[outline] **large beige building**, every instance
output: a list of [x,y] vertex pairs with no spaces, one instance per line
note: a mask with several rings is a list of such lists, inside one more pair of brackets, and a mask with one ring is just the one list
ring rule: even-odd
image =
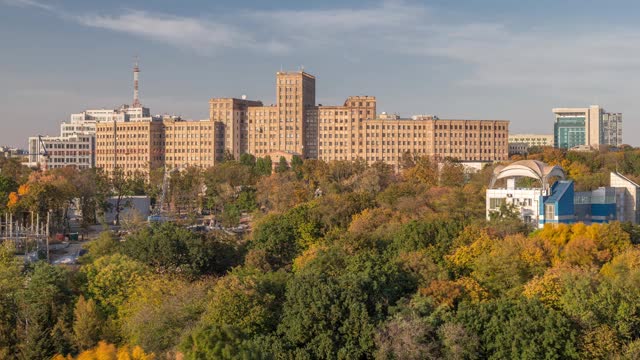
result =
[[107,173],[112,173],[115,168],[121,168],[127,176],[136,173],[148,175],[151,170],[163,166],[163,153],[162,149],[163,137],[163,122],[154,120],[149,121],[123,122],[97,122],[96,127],[96,167],[101,168]]
[[197,121],[185,121],[178,118],[163,118],[165,119],[142,122],[126,122],[122,123],[102,122],[97,124],[96,133],[97,142],[96,149],[96,166],[102,168],[109,174],[114,167],[121,167],[128,176],[136,172],[146,175],[154,169],[165,167],[169,169],[177,169],[189,166],[195,166],[205,168],[213,166],[216,162],[215,144],[216,128],[216,123],[209,120]]
[[404,154],[423,156],[431,156],[442,159],[451,158],[462,161],[489,161],[508,159],[508,149],[507,142],[509,122],[496,120],[447,120],[434,117],[418,117],[410,119],[403,119],[396,115],[382,114],[375,118],[376,99],[372,97],[349,97],[343,107],[318,107],[314,114],[317,118],[318,126],[318,159],[326,161],[364,159],[370,164],[380,161],[399,168]]
[[308,140],[314,141],[315,124],[309,122],[307,110],[315,107],[315,77],[303,71],[297,72],[277,72],[276,77],[276,104],[269,106],[249,106],[248,111],[248,152],[259,157],[264,156],[276,151],[283,151],[309,158],[311,150],[307,144]]
[[237,159],[241,154],[249,151],[248,146],[248,107],[252,106],[257,107],[262,107],[262,102],[243,99],[229,98],[212,98],[209,103],[210,115],[209,120],[216,124],[217,143],[216,144],[216,161],[222,161],[226,152]]
[[122,167],[128,175],[137,172],[145,174],[158,167],[177,168],[187,166],[210,167],[230,156],[237,159],[246,152],[257,157],[291,155],[328,161],[362,159],[369,163],[384,162],[399,169],[404,154],[450,158],[462,161],[495,161],[508,159],[508,120],[474,120],[444,119],[422,115],[407,119],[384,113],[377,115],[376,98],[372,96],[350,96],[342,105],[326,106],[315,104],[315,77],[303,71],[295,72],[277,72],[276,77],[276,103],[265,107],[261,101],[232,98],[212,98],[209,102],[209,119],[205,121],[183,121],[179,119],[151,119],[147,121],[113,122],[98,122],[96,126],[96,165],[110,172],[116,167]]

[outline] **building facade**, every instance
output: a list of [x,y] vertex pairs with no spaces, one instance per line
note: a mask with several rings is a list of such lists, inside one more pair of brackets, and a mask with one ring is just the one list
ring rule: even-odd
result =
[[510,134],[508,138],[508,143],[523,143],[530,147],[535,147],[554,146],[554,134]]
[[[233,98],[213,98],[209,100],[209,119],[204,121],[184,121],[178,118],[151,117],[147,108],[125,106],[118,110],[89,111],[75,115],[78,121],[95,128],[95,164],[109,173],[119,166],[128,174],[138,173],[147,174],[158,167],[177,168],[188,166],[210,167],[230,157],[237,159],[246,152],[257,157],[288,155],[327,161],[360,159],[369,163],[384,162],[399,170],[404,154],[456,159],[460,161],[487,162],[508,159],[508,120],[474,120],[442,119],[429,115],[421,115],[406,119],[384,113],[377,116],[376,98],[372,96],[351,96],[341,105],[334,106],[316,105],[315,77],[303,71],[276,73],[276,104],[265,106],[261,101]],[[70,132],[79,130],[77,125],[64,130]]]
[[[486,213],[487,219],[497,216],[508,206],[511,211],[516,211],[524,222],[540,228],[547,224],[553,224],[581,222],[588,224],[595,223],[605,223],[613,221],[629,221],[637,224],[640,214],[637,194],[640,187],[635,183],[618,173],[611,173],[609,187],[600,187],[591,191],[574,192],[574,180],[565,180],[565,172],[560,166],[550,166],[539,161],[531,160],[520,160],[506,166],[501,165],[495,168],[493,178],[486,192]],[[534,186],[523,188],[516,187],[516,180],[522,177],[530,178],[536,180]],[[502,179],[506,179],[506,186],[495,186]]]
[[275,151],[282,151],[293,154],[298,154],[305,158],[312,157],[308,154],[313,154],[314,143],[307,144],[307,140],[314,141],[313,132],[317,129],[312,119],[308,119],[308,110],[315,107],[315,77],[303,71],[297,72],[276,72],[276,104],[268,106],[249,106],[248,111],[248,123],[247,136],[249,141],[248,146],[248,152],[256,156],[261,157]]
[[586,108],[555,108],[552,110],[555,116],[554,131],[554,142],[556,147],[567,149],[585,147],[596,149],[601,145],[614,146],[618,146],[622,145],[622,113],[608,113],[598,105],[593,105]]
[[217,127],[216,132],[217,137],[215,145],[216,151],[216,161],[222,161],[227,153],[237,159],[240,155],[249,151],[248,132],[248,107],[262,107],[262,102],[244,99],[228,98],[212,98],[209,102],[209,120],[215,123]]
[[96,124],[96,167],[102,168],[107,174],[111,174],[117,168],[121,168],[126,175],[131,175],[135,174],[148,175],[151,171],[164,165],[163,158],[164,154],[163,149],[163,121],[153,120],[155,121],[100,122]]
[[28,157],[26,165],[33,168],[38,167],[51,169],[72,166],[81,169],[92,168],[96,166],[95,159],[95,135],[89,134],[72,134],[64,136],[33,136],[28,138]]

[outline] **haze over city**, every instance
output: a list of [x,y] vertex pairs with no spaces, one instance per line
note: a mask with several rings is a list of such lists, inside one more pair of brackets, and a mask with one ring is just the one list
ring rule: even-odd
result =
[[434,1],[308,2],[282,1],[263,2],[205,1],[176,2],[170,1],[62,1],[0,0],[0,44],[4,50],[0,59],[0,114],[12,124],[10,130],[0,133],[0,144],[24,147],[28,136],[35,134],[55,134],[70,114],[89,108],[113,108],[132,101],[131,69],[135,55],[139,57],[141,69],[140,99],[152,112],[177,114],[189,119],[208,119],[208,98],[245,95],[268,103],[275,102],[273,89],[275,71],[304,69],[317,76],[317,103],[341,104],[348,95],[374,95],[378,100],[378,111],[397,112],[404,116],[427,113],[449,118],[511,120],[510,132],[553,133],[553,107],[584,107],[594,103],[624,115],[625,144],[640,145],[633,134],[640,130],[636,121],[640,51],[636,46],[640,31],[636,23],[639,7],[633,1],[540,1],[533,3],[505,1]]

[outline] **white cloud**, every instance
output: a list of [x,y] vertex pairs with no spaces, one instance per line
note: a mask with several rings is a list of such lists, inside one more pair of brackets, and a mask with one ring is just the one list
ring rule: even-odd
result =
[[640,71],[640,50],[635,45],[640,38],[640,30],[612,28],[608,33],[568,28],[563,31],[541,28],[518,31],[499,23],[465,22],[452,23],[419,2],[388,0],[370,6],[295,10],[280,10],[242,11],[219,17],[186,17],[136,10],[125,10],[118,14],[78,14],[56,8],[37,0],[0,0],[6,4],[41,8],[84,26],[125,33],[178,47],[189,48],[203,54],[212,55],[229,50],[252,50],[274,54],[287,54],[293,49],[301,56],[338,56],[348,61],[359,60],[365,56],[357,50],[377,51],[384,55],[413,56],[427,58],[443,58],[465,68],[466,77],[458,85],[507,87],[516,86],[547,86],[552,83],[559,87],[597,86],[609,80],[623,80],[629,70]]
[[53,11],[55,10],[53,6],[38,1],[32,0],[1,0],[1,2],[3,2],[8,5],[12,6],[27,7],[34,7],[49,11]]
[[[157,14],[132,10],[120,15],[113,16],[101,15],[89,15],[75,16],[74,18],[78,23],[90,27],[101,28],[147,38],[157,41],[161,41],[179,47],[188,47],[198,51],[206,53],[215,52],[216,47],[233,48],[258,47],[258,44],[251,34],[242,31],[230,25],[192,18]],[[267,48],[278,49],[270,44]]]

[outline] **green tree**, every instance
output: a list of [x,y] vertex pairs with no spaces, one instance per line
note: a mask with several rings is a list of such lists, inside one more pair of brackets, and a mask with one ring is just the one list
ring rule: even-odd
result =
[[0,209],[4,210],[5,209],[9,199],[9,194],[13,192],[17,192],[18,188],[18,184],[13,178],[0,174]]
[[190,275],[221,274],[225,272],[231,267],[240,264],[245,249],[234,236],[230,236],[223,233],[213,232],[206,234],[196,233],[174,223],[167,222],[144,228],[129,235],[120,250],[124,254],[151,267],[159,272],[178,272]]
[[74,314],[73,331],[74,335],[75,345],[78,350],[83,351],[96,346],[102,335],[102,325],[105,320],[92,298],[87,300],[81,295],[75,305]]
[[275,169],[276,174],[277,173],[281,173],[285,172],[289,170],[289,166],[285,157],[283,156],[281,156],[279,160],[278,164]]
[[191,333],[181,345],[181,350],[184,352],[185,360],[213,359],[228,360],[242,359],[249,360],[256,360],[267,359],[262,354],[260,348],[249,342],[245,335],[233,326],[229,325],[221,326],[209,325],[198,329]]
[[12,243],[7,241],[0,245],[0,358],[11,358],[15,356],[17,341],[16,327],[18,319],[20,287],[23,285],[24,279],[21,273],[22,267],[18,259],[14,253],[14,247]]
[[299,179],[302,179],[302,167],[304,163],[301,157],[297,155],[293,155],[291,161],[291,167],[292,171],[296,174]]
[[462,303],[456,315],[456,320],[480,339],[480,358],[495,359],[578,359],[577,331],[575,325],[560,312],[547,308],[537,300],[528,300],[519,298],[514,300],[504,299],[475,304]]
[[282,309],[287,278],[287,274],[283,272],[265,273],[254,271],[245,272],[241,271],[235,271],[217,281],[212,291],[212,298],[203,317],[204,323],[222,326],[227,325],[233,325],[244,334],[250,337],[273,332],[277,327]]
[[271,175],[272,171],[272,161],[269,155],[268,155],[263,158],[258,158],[256,161],[256,173],[260,176],[267,176]]
[[210,281],[201,281],[191,282],[175,277],[163,275],[156,275],[141,283],[132,291],[125,304],[119,311],[119,316],[123,338],[131,344],[136,344],[147,350],[159,355],[167,353],[180,343],[181,338],[196,325],[206,307],[208,289],[211,285]]
[[415,285],[397,265],[389,262],[383,257],[371,252],[365,251],[352,255],[348,255],[336,249],[332,249],[325,251],[320,251],[318,255],[292,277],[287,286],[283,315],[279,328],[279,332],[287,344],[302,356],[313,358],[366,358],[371,357],[375,348],[374,339],[376,325],[387,316],[389,307],[394,305],[400,298],[415,290]]
[[243,165],[248,167],[253,168],[256,166],[256,157],[251,154],[247,153],[243,153],[240,157],[239,162]]
[[115,316],[119,310],[126,301],[138,282],[143,280],[148,271],[145,265],[121,254],[114,254],[96,259],[93,263],[85,265],[81,269],[87,280],[87,295],[95,300],[105,314],[109,316]]
[[20,306],[17,333],[17,337],[20,341],[19,350],[19,358],[26,359],[42,359],[49,358],[58,353],[68,353],[71,348],[70,332],[66,325],[70,323],[72,311],[68,304],[72,303],[72,295],[70,291],[69,276],[65,269],[52,266],[43,262],[38,262],[32,272],[28,274],[25,286],[20,292]]

